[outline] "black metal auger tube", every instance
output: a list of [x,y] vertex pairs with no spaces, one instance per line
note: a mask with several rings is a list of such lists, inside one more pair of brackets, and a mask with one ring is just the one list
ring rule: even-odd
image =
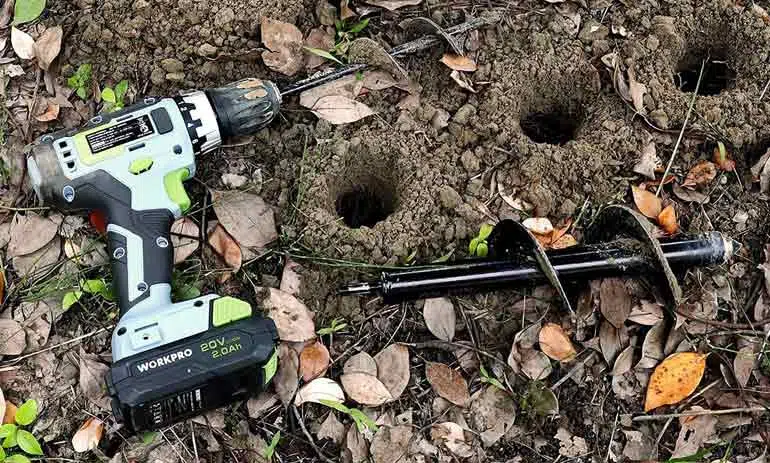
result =
[[[395,272],[383,272],[379,281],[364,283],[353,283],[339,290],[339,295],[381,295],[386,303],[393,303],[461,292],[500,289],[545,282],[545,277],[535,262],[521,264],[514,261],[476,261],[472,260],[439,267]],[[552,250],[547,253],[559,277],[568,280],[587,280],[601,277],[638,274],[651,270],[649,261],[633,243],[622,240],[606,244],[577,246],[561,250]],[[722,264],[731,258],[735,246],[734,242],[717,231],[689,238],[661,240],[660,244],[669,263],[675,269]]]

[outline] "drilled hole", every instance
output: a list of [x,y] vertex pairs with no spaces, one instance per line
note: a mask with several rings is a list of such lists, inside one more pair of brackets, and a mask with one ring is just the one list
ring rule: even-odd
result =
[[336,198],[335,205],[337,213],[346,225],[352,228],[359,228],[363,226],[370,227],[385,219],[395,210],[395,195],[393,190],[377,181],[373,181],[368,184],[355,185],[350,189],[343,192]]
[[717,95],[733,86],[737,76],[736,72],[732,68],[725,52],[720,50],[700,50],[696,49],[687,53],[678,64],[674,78],[675,83],[682,92],[694,93],[698,85],[698,81],[703,65],[703,73],[698,91],[698,95],[710,96]]
[[578,105],[558,105],[546,108],[535,108],[529,112],[521,119],[520,124],[522,130],[533,142],[557,145],[563,145],[576,138],[584,117],[582,108]]

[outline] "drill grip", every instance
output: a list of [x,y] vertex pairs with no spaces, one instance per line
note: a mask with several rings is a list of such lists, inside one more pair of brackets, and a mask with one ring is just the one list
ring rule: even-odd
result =
[[121,317],[132,308],[144,300],[153,299],[152,304],[170,304],[171,281],[173,266],[173,248],[170,237],[170,229],[174,216],[166,209],[139,211],[124,208],[105,211],[108,218],[107,232],[108,236],[108,248],[110,256],[114,290],[117,295]]

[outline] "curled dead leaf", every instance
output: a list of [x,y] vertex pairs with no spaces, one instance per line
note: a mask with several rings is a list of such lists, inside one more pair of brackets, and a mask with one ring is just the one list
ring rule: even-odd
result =
[[473,93],[476,93],[476,90],[473,88],[472,83],[468,77],[464,74],[457,70],[453,70],[450,74],[450,76],[460,87]]
[[199,240],[196,238],[199,234],[199,227],[193,220],[187,217],[182,217],[173,223],[171,229],[171,238],[174,249],[174,263],[177,264],[183,261],[197,250],[199,246]]
[[467,72],[473,72],[477,70],[477,64],[473,60],[466,56],[458,55],[451,53],[446,53],[441,57],[441,62],[453,70]]
[[470,399],[467,382],[460,373],[446,365],[441,363],[431,362],[427,362],[426,367],[426,376],[434,391],[440,396],[458,406],[463,407],[467,406]]
[[35,41],[31,36],[15,27],[12,27],[11,32],[11,43],[14,51],[19,58],[26,60],[33,59],[35,56]]
[[95,449],[98,445],[103,434],[104,428],[104,423],[100,420],[90,416],[80,427],[73,437],[71,441],[75,452],[81,453]]
[[321,400],[342,403],[345,399],[344,393],[341,387],[334,381],[328,378],[318,378],[303,386],[298,392],[295,397],[294,404],[298,406],[308,402],[317,403],[322,404]]
[[541,329],[539,335],[539,344],[541,349],[546,355],[555,360],[562,362],[568,362],[574,359],[577,353],[569,337],[564,331],[562,327],[553,323],[546,323]]
[[58,117],[60,108],[58,104],[53,103],[49,101],[47,104],[47,108],[45,112],[36,116],[35,115],[35,119],[40,122],[48,122],[56,120]]
[[295,25],[281,21],[276,20],[263,16],[261,24],[261,33],[262,41],[267,49],[261,54],[266,66],[273,70],[289,76],[294,75],[302,69],[304,64],[303,37],[301,32]]
[[340,380],[345,391],[349,398],[363,405],[370,406],[379,406],[389,401],[393,400],[393,396],[381,381],[377,377],[363,373],[346,373],[341,376]]
[[547,235],[551,234],[555,230],[551,222],[548,218],[538,217],[531,217],[533,218],[528,218],[523,221],[522,225],[533,233],[537,235]]
[[685,186],[697,187],[706,185],[715,179],[718,173],[716,165],[712,162],[704,160],[694,166],[688,173],[682,185]]
[[636,206],[642,214],[649,218],[657,218],[662,209],[661,199],[654,194],[646,190],[632,184],[632,191],[634,202]]
[[48,70],[50,65],[59,54],[61,47],[62,38],[63,34],[63,30],[61,26],[56,26],[47,29],[41,35],[35,43],[35,54],[37,57],[39,67],[44,70]]
[[208,241],[217,254],[223,258],[226,264],[236,272],[239,270],[242,264],[242,254],[240,246],[226,230],[218,222],[208,237]]
[[338,95],[331,95],[319,98],[312,107],[312,111],[320,118],[325,120],[335,125],[350,123],[354,122],[375,114],[373,110],[364,104],[347,97]]
[[304,342],[315,338],[315,325],[313,319],[314,315],[298,298],[275,288],[257,288],[256,295],[257,305],[268,311],[268,316],[275,322],[279,337],[282,341],[295,342]]
[[300,355],[300,372],[304,381],[309,382],[314,379],[324,375],[330,363],[330,355],[328,350],[324,344],[317,340],[316,342],[304,348]]
[[655,369],[650,379],[645,400],[645,411],[648,412],[659,407],[678,403],[694,392],[701,380],[705,371],[707,354],[702,354],[691,352],[681,352],[669,356],[659,365]]
[[672,203],[665,208],[661,211],[657,218],[659,224],[664,231],[665,232],[670,235],[676,233],[678,230],[678,225],[675,208]]

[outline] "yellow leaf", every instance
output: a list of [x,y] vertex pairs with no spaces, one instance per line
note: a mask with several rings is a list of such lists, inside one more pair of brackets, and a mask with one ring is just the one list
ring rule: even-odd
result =
[[568,362],[574,359],[576,355],[576,351],[569,337],[559,325],[552,323],[546,323],[539,332],[539,342],[541,350],[549,357],[560,362]]
[[645,400],[645,411],[647,412],[664,405],[669,405],[678,403],[693,393],[701,380],[705,371],[707,354],[702,354],[691,352],[680,352],[668,357],[656,367],[650,379]]
[[649,218],[657,218],[662,209],[661,199],[649,191],[638,187],[632,184],[632,190],[634,202],[636,206],[642,214]]

